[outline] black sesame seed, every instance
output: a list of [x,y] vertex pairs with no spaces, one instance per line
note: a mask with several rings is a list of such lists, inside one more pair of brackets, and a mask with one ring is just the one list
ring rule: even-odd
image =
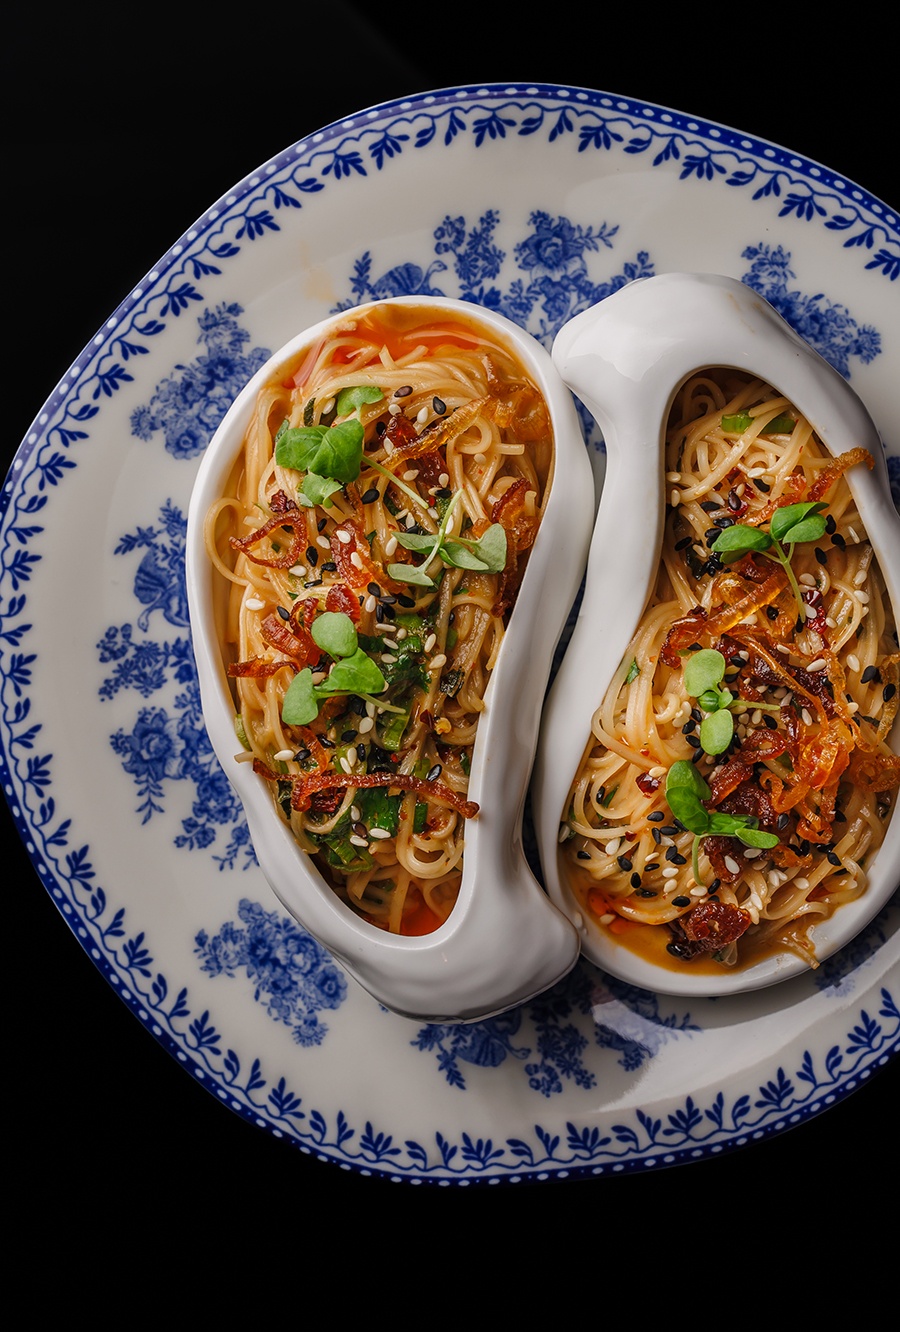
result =
[[327,523],[327,519],[323,517],[317,521],[317,530],[320,534],[323,531]]
[[719,509],[721,504],[716,500],[702,501],[700,507],[706,512],[712,512]]
[[890,683],[884,687],[882,694],[883,700],[886,702],[890,701],[896,693],[896,684]]
[[631,888],[637,889],[641,887],[641,875],[635,871],[631,876],[630,880]]
[[833,822],[846,823],[846,817],[844,813],[839,810],[835,810],[833,816]]
[[304,587],[308,589],[321,586],[323,581],[320,577],[315,579],[309,580],[304,583]]
[[760,478],[754,478],[754,484],[761,492],[768,494],[770,491],[770,486]]
[[657,870],[661,867],[658,862],[653,862],[649,863],[646,863],[644,867],[644,873],[650,873]]
[[710,884],[708,890],[710,894],[716,892],[720,885],[720,880],[717,876]]
[[326,736],[319,736],[318,739],[320,744],[327,749],[335,749],[335,742],[330,739]]
[[775,621],[778,617],[779,612],[776,606],[769,605],[766,609],[766,614],[770,621]]
[[688,536],[679,540],[675,545],[675,550],[680,552],[690,546],[693,540],[692,536]]
[[763,715],[763,722],[766,727],[771,730],[776,730],[778,725],[777,720],[769,713]]
[[294,753],[294,760],[301,763],[306,761],[310,756],[310,750],[306,747],[302,747]]
[[832,535],[832,544],[837,546],[842,550],[846,550],[846,541],[839,533],[835,532]]
[[601,805],[605,798],[606,790],[605,786],[601,786],[598,790],[595,797],[597,803]]
[[658,828],[655,827],[651,829],[651,834],[656,845],[660,845],[662,838],[662,834]]
[[434,396],[432,402],[432,408],[437,415],[443,415],[447,410],[445,402],[439,396]]
[[361,717],[366,715],[367,708],[366,701],[358,696],[353,696],[350,701],[350,710],[356,715]]
[[644,887],[641,887],[638,891],[638,895],[643,898],[652,898],[658,895],[657,890]]
[[698,706],[691,709],[691,717],[698,723],[702,721],[702,713]]
[[632,862],[626,855],[620,855],[616,858],[620,869],[624,872],[629,872],[632,868]]
[[653,822],[661,822],[664,818],[664,813],[661,811],[652,811],[647,816],[648,821]]
[[366,504],[378,502],[379,492],[376,487],[372,487],[365,492],[362,497],[362,502]]
[[827,564],[827,553],[822,549],[815,546],[814,551],[815,557],[820,564]]
[[318,552],[315,547],[309,546],[306,551],[306,559],[308,564],[315,566],[318,561]]
[[383,601],[378,604],[377,610],[382,612],[383,616],[389,620],[394,620],[396,617],[396,611],[393,605],[385,601]]
[[687,896],[681,895],[672,899],[672,905],[679,907],[684,907],[690,905],[690,898]]
[[380,602],[376,604],[375,611],[375,618],[378,623],[383,623],[385,618],[385,613],[383,605]]
[[697,748],[694,752],[691,759],[691,763],[695,765],[699,762],[704,755],[702,748]]
[[826,854],[826,858],[832,866],[840,866],[841,862],[840,858],[834,851],[830,851]]
[[288,621],[290,618],[290,611],[283,607],[279,605],[276,609],[278,614],[283,620]]
[[876,717],[865,715],[861,715],[861,720],[862,720],[876,727],[880,724]]
[[576,857],[579,859],[584,860],[590,859],[590,853],[585,850],[578,850],[576,853]]
[[686,735],[690,735],[695,731],[697,723],[691,718],[684,726],[682,729],[682,733]]
[[365,743],[361,742],[357,744],[356,749],[357,755],[360,761],[365,761],[367,754]]
[[441,487],[434,491],[436,498],[445,499],[451,498],[453,493],[449,487]]
[[689,745],[696,749],[700,747],[701,743],[699,737],[692,735],[688,735],[686,738]]
[[679,828],[674,825],[666,825],[660,829],[661,834],[665,836],[674,836],[679,832]]
[[415,600],[412,598],[404,594],[398,594],[397,600],[400,605],[406,608],[413,608],[415,605]]
[[348,743],[356,740],[358,733],[355,729],[350,729],[343,732],[341,736],[341,741],[344,743]]
[[426,781],[437,781],[442,772],[442,765],[439,763],[435,763],[429,770],[426,776]]
[[381,592],[380,586],[375,582],[370,582],[367,586],[367,591],[374,596],[380,596]]
[[322,571],[332,572],[336,572],[337,566],[334,561],[326,561],[321,567]]
[[735,520],[729,516],[721,516],[714,520],[716,527],[723,530],[735,525]]
[[711,546],[718,537],[720,533],[719,527],[714,527],[705,531],[704,536],[707,546]]
[[413,387],[410,385],[405,385],[396,389],[393,396],[396,398],[402,398],[410,395],[413,391]]
[[866,667],[861,676],[861,683],[868,683],[874,680],[880,681],[881,677],[878,668],[874,665],[870,665]]
[[826,519],[825,529],[828,534],[831,535],[836,531],[836,523],[833,515],[829,514]]

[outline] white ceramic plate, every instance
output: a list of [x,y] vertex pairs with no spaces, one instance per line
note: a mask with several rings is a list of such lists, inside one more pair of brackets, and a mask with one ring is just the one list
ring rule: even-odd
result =
[[[754,286],[851,379],[883,433],[896,486],[900,442],[893,377],[900,341],[898,218],[854,186],[782,149],[656,107],[577,89],[523,87],[441,91],[363,112],[297,144],[237,186],[182,237],[104,326],[45,404],[18,453],[6,485],[0,542],[0,739],[3,788],[39,875],[85,949],[146,1027],[216,1096],[253,1123],[345,1168],[419,1181],[474,1183],[642,1170],[712,1155],[802,1122],[850,1092],[900,1046],[900,906],[896,900],[864,934],[817,972],[755,994],[688,1004],[625,986],[584,963],[544,999],[475,1027],[426,1027],[383,1011],[287,918],[256,866],[238,805],[205,740],[187,624],[182,562],[186,507],[200,454],[229,402],[269,350],[338,307],[386,294],[437,291],[499,308],[548,342],[565,319],[633,277],[676,269],[724,272]],[[599,483],[604,465],[599,440],[590,438]]]

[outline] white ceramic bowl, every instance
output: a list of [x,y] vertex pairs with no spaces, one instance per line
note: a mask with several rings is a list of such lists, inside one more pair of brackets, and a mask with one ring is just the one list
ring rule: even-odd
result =
[[[575,629],[545,707],[533,785],[533,809],[545,884],[551,897],[579,927],[584,954],[609,973],[651,991],[700,996],[742,992],[798,975],[808,964],[789,953],[717,977],[659,967],[641,958],[585,916],[558,866],[558,834],[571,783],[583,757],[594,714],[640,620],[657,572],[665,509],[663,450],[665,425],[674,394],[691,374],[711,365],[743,369],[770,382],[810,419],[821,439],[834,455],[861,445],[875,456],[875,469],[853,468],[846,475],[886,581],[896,620],[900,624],[900,520],[892,503],[882,444],[874,423],[847,382],[794,332],[762,297],[733,278],[704,274],[668,273],[633,283],[570,321],[558,334],[551,353],[562,377],[597,418],[607,446],[607,470],[590,551],[585,591]],[[846,944],[872,919],[900,883],[900,817],[895,810],[883,843],[872,864],[867,892],[809,931],[820,962]]]
[[583,574],[594,514],[592,474],[575,405],[543,346],[506,318],[465,302],[444,298],[402,297],[377,304],[429,308],[448,318],[461,317],[504,341],[540,389],[549,407],[555,440],[554,468],[544,514],[486,695],[473,755],[469,794],[481,811],[467,826],[463,876],[458,900],[447,921],[434,934],[403,938],[372,927],[341,902],[275,810],[269,786],[248,764],[235,762],[234,704],[216,631],[214,609],[217,583],[203,541],[203,520],[212,502],[223,492],[260,387],[315,339],[373,307],[365,304],[301,332],[270,358],[241,392],[211,441],[196,478],[188,516],[186,571],[192,634],[206,725],[216,755],[242,801],[260,866],[278,898],[291,915],[342,963],[347,972],[386,1007],[420,1021],[471,1021],[522,1003],[562,979],[578,958],[581,940],[567,917],[553,906],[526,865],[521,834],[523,806],[536,745],[541,705],[555,649]]

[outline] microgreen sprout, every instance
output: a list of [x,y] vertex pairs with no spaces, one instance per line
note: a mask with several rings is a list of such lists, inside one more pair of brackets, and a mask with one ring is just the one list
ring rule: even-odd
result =
[[710,548],[727,563],[751,551],[759,552],[782,564],[792,587],[801,619],[806,615],[800,588],[790,564],[795,544],[820,540],[826,529],[826,521],[821,512],[828,506],[825,502],[804,502],[777,508],[771,518],[768,532],[756,527],[740,524],[735,524],[722,530]]
[[666,798],[674,816],[686,830],[694,834],[692,853],[692,869],[695,882],[704,887],[699,868],[699,849],[704,836],[736,836],[744,845],[768,850],[779,843],[777,835],[760,830],[756,816],[732,815],[715,810],[709,811],[703,802],[710,799],[712,791],[691,762],[679,759],[670,767],[666,782]]
[[392,564],[387,566],[388,573],[397,581],[433,588],[434,583],[427,573],[427,567],[437,555],[446,565],[482,572],[500,572],[505,566],[507,550],[506,532],[500,523],[493,523],[478,540],[460,537],[448,538],[447,531],[453,511],[460,496],[458,491],[449,503],[436,533],[414,533],[398,531],[396,537],[399,544],[412,551],[422,553],[425,557],[420,565]]
[[318,715],[319,701],[335,694],[352,694],[363,696],[378,694],[386,688],[386,681],[379,667],[359,646],[355,627],[348,616],[340,612],[325,612],[313,621],[310,632],[317,645],[335,659],[329,674],[318,684],[314,684],[312,672],[308,666],[295,676],[286,690],[282,705],[282,720],[289,725],[309,725]]

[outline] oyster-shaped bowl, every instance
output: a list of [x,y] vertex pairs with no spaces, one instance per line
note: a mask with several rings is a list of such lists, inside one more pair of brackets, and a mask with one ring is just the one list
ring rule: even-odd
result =
[[[539,342],[506,318],[449,298],[402,297],[356,307],[300,332],[257,372],[229,409],[201,462],[189,506],[186,563],[191,628],[206,726],[218,760],[242,801],[256,854],[265,877],[286,910],[342,964],[346,972],[389,1009],[417,1020],[448,1022],[477,1020],[526,1001],[564,977],[578,958],[581,940],[567,916],[552,904],[528,867],[522,840],[523,807],[537,741],[540,710],[557,644],[583,573],[594,515],[592,474],[574,401]],[[217,625],[216,602],[224,596],[223,581],[214,571],[204,543],[204,519],[212,503],[224,492],[261,387],[299,359],[304,350],[375,307],[405,306],[445,320],[460,320],[503,342],[544,396],[551,417],[555,452],[542,518],[486,693],[473,752],[468,798],[480,805],[480,813],[467,824],[461,889],[449,918],[434,933],[413,937],[390,934],[361,918],[339,899],[276,810],[269,784],[235,756],[235,705]]]
[[[848,383],[796,334],[762,297],[732,278],[708,274],[668,273],[633,283],[570,321],[557,335],[551,355],[563,379],[597,419],[607,448],[607,469],[590,550],[584,594],[570,643],[545,705],[531,798],[545,885],[553,901],[577,924],[585,956],[610,974],[651,991],[702,996],[750,991],[803,973],[809,964],[795,953],[781,952],[744,969],[722,968],[720,976],[692,973],[689,963],[677,970],[645,959],[584,913],[566,875],[557,846],[569,792],[591,735],[591,723],[642,616],[657,575],[665,516],[664,433],[674,395],[692,374],[712,366],[741,369],[769,383],[809,419],[823,443],[834,456],[861,445],[874,456],[875,467],[854,466],[845,474],[885,579],[896,622],[900,622],[900,520],[892,503],[882,442],[872,419]],[[818,962],[826,959],[868,924],[900,883],[900,818],[895,809],[883,842],[870,867],[867,891],[809,930]]]

